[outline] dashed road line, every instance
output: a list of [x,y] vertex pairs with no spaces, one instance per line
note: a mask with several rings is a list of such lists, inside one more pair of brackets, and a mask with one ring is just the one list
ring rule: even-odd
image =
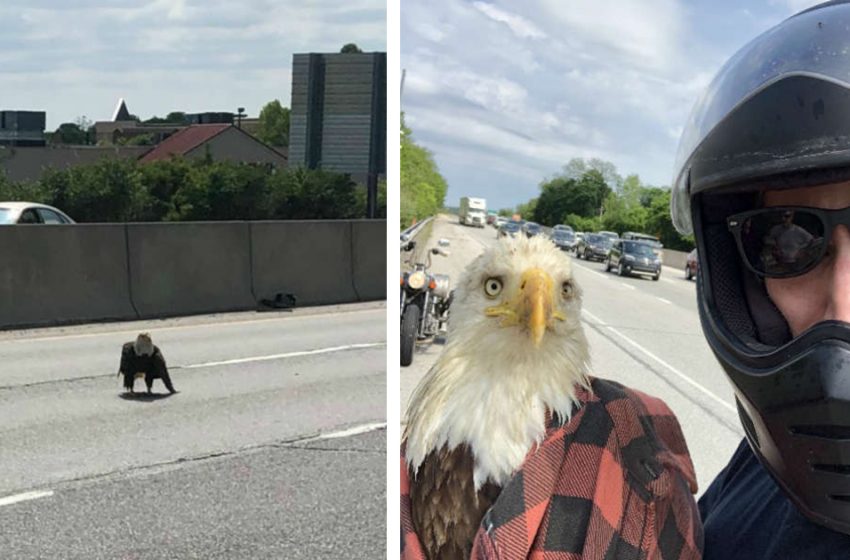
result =
[[691,378],[641,345],[606,323],[588,311],[583,309],[581,313],[585,314],[595,322],[600,327],[608,330],[661,365],[698,390],[731,412],[735,414],[737,413],[736,409],[726,401],[719,397],[708,389]]
[[272,355],[260,356],[195,364],[176,367],[172,369],[190,369],[255,362],[275,360],[302,356],[315,355],[339,352],[348,350],[380,347],[386,345],[386,342],[377,342],[373,343],[368,343],[354,344],[303,351],[298,351]]
[[666,304],[668,304],[672,305],[672,302],[669,300],[656,296],[655,296],[658,300]]
[[388,423],[382,422],[380,423],[370,423],[357,426],[338,431],[321,434],[315,437],[299,441],[298,444],[328,439],[337,439],[359,435],[386,428]]
[[54,492],[52,491],[31,491],[0,498],[0,507],[22,502],[53,496]]

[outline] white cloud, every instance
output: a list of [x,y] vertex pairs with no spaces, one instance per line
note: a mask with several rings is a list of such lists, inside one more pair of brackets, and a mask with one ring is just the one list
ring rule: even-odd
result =
[[474,1],[473,6],[488,17],[495,21],[506,24],[511,31],[518,37],[525,39],[538,39],[545,38],[546,34],[530,21],[518,15],[503,10],[492,4],[480,1]]
[[144,118],[173,111],[233,110],[240,105],[255,115],[264,103],[276,98],[288,106],[291,80],[289,65],[294,52],[336,52],[345,43],[354,42],[367,51],[386,51],[386,3],[381,0],[351,0],[340,6],[338,0],[242,0],[236,5],[230,0],[51,0],[4,0],[0,5],[0,17],[9,24],[0,38],[0,77],[5,85],[2,109],[24,108],[47,111],[48,130],[84,114],[94,119],[109,118],[118,97],[125,97],[132,112]]
[[671,68],[680,57],[682,33],[685,28],[685,14],[676,0],[574,0],[567,5],[560,0],[540,0],[540,20],[553,29],[558,29],[567,44],[585,51],[594,50],[597,55],[609,56],[618,54],[627,58],[630,63],[639,68],[662,70]]

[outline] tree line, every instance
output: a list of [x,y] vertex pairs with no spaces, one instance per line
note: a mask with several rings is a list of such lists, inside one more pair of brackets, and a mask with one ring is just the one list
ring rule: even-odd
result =
[[607,230],[622,233],[628,231],[648,233],[658,237],[666,248],[688,251],[694,247],[693,237],[680,235],[674,228],[670,215],[670,189],[643,184],[637,174],[621,177],[612,163],[597,159],[574,158],[557,174],[541,183],[539,196],[519,205],[514,209],[502,209],[499,214],[506,215],[518,213],[526,218],[550,227],[559,224],[566,224],[578,231],[594,231]]
[[447,183],[439,171],[431,153],[426,149],[415,143],[412,138],[412,131],[405,125],[403,113],[401,119],[400,187],[400,213],[401,227],[406,228],[416,221],[435,215],[443,208],[444,201],[447,190]]
[[[12,183],[0,175],[0,200],[38,202],[58,207],[78,222],[143,222],[221,220],[350,219],[366,217],[366,190],[347,174],[301,168],[277,169],[269,165],[214,161],[208,157],[197,160],[178,158],[141,164],[135,160],[104,159],[95,164],[60,170],[48,170],[39,181]],[[386,218],[386,182],[379,183],[378,217]]]

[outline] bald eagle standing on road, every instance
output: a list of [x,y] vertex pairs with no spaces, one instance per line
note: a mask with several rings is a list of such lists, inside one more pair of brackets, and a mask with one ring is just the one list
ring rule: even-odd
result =
[[[478,557],[487,557],[480,542],[499,537],[496,527],[513,535],[501,547],[501,558],[523,558],[532,551],[573,551],[558,545],[574,533],[580,555],[585,536],[580,529],[582,516],[558,508],[577,502],[555,499],[573,495],[564,486],[564,472],[579,480],[591,480],[578,486],[586,489],[602,476],[612,480],[598,486],[611,486],[610,503],[596,508],[596,495],[590,495],[591,511],[629,511],[629,498],[614,497],[617,488],[627,487],[625,469],[632,451],[620,449],[619,427],[654,442],[637,460],[650,465],[660,457],[678,469],[680,455],[658,451],[668,448],[656,441],[651,422],[675,418],[661,402],[646,396],[649,412],[636,392],[589,376],[589,348],[581,323],[581,291],[573,278],[570,259],[546,238],[503,240],[473,261],[457,289],[450,317],[447,346],[410,397],[402,446],[402,503],[403,557],[448,560],[468,558],[475,542]],[[582,456],[595,458],[576,466],[568,452],[568,429],[597,434],[587,440],[600,440]],[[690,527],[689,516],[697,510],[687,488],[675,508],[681,527]],[[630,412],[603,421],[610,400]],[[615,526],[605,537],[586,537],[595,543],[621,531],[629,538],[642,533]],[[693,469],[685,447],[681,470],[689,483],[693,480]],[[584,527],[597,530],[601,523],[591,520]],[[535,530],[554,537],[537,538]],[[519,470],[526,476],[514,485]],[[605,451],[614,459],[604,464]],[[693,534],[684,540],[695,546]],[[659,465],[656,475],[667,470]],[[646,470],[636,473],[646,479]]]
[[134,341],[123,344],[119,373],[124,375],[124,390],[134,394],[134,385],[136,377],[144,377],[148,394],[152,392],[153,380],[160,377],[171,395],[177,392],[172,385],[164,357],[159,348],[153,344],[152,339],[149,333],[140,333]]

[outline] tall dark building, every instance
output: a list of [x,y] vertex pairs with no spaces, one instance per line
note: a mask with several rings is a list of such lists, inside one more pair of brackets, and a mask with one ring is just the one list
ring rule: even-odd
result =
[[310,53],[293,55],[289,150],[289,165],[350,173],[355,180],[366,182],[370,192],[370,215],[374,215],[374,208],[377,176],[386,172],[386,53]]
[[46,123],[46,111],[16,111],[8,110],[0,112],[0,145],[13,146],[45,146],[46,142],[44,134]]

